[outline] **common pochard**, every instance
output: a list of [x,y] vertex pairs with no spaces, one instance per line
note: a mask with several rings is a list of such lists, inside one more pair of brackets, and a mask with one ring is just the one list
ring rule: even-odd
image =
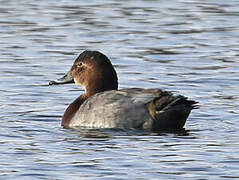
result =
[[61,125],[67,128],[83,127],[92,128],[115,128],[124,129],[137,128],[147,130],[162,130],[173,129],[175,130],[183,128],[188,117],[192,109],[196,108],[196,101],[190,100],[183,96],[175,96],[170,92],[159,89],[151,89],[131,88],[118,90],[118,78],[115,70],[109,59],[103,53],[96,51],[84,51],[78,56],[69,72],[59,79],[54,81],[50,81],[50,85],[58,84],[73,83],[84,87],[85,92],[81,95],[72,103],[68,107],[63,115]]

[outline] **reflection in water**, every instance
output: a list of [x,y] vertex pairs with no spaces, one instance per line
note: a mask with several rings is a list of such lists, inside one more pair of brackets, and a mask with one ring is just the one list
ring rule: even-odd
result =
[[[31,0],[18,2],[12,1],[1,1],[0,14],[0,70],[1,74],[0,89],[1,94],[0,103],[0,117],[1,121],[0,136],[0,170],[0,178],[5,179],[80,179],[96,179],[100,178],[119,179],[126,179],[130,177],[134,179],[226,179],[239,178],[238,167],[238,112],[239,107],[238,84],[238,73],[239,69],[238,58],[238,26],[239,22],[238,13],[239,3],[235,1],[201,1],[197,0],[187,1],[113,1],[61,1],[53,2],[44,0],[37,2]],[[82,93],[82,89],[73,85],[59,86],[49,88],[48,81],[62,75],[70,68],[75,57],[81,52],[86,49],[102,51],[111,59],[119,76],[120,88],[131,87],[156,88],[163,88],[187,96],[200,102],[200,109],[193,112],[187,122],[184,131],[178,132],[156,132],[82,129],[64,129],[60,127],[60,121],[62,114],[69,103]]]
[[115,136],[123,137],[126,136],[163,136],[167,135],[184,136],[189,136],[191,131],[183,129],[177,130],[171,130],[155,131],[153,132],[135,129],[128,130],[118,129],[98,129],[80,128],[80,127],[76,129],[69,129],[68,132],[79,136],[79,138],[93,139],[94,140],[99,139],[104,140],[108,140],[114,137]]

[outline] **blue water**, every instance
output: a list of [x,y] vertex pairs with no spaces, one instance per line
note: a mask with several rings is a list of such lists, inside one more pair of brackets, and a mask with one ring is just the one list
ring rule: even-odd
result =
[[[2,0],[0,8],[0,70],[1,74],[0,87],[1,96],[0,101],[0,179],[104,179],[230,179],[239,179],[239,158],[238,154],[239,144],[239,60],[239,2],[235,0],[211,0],[205,1],[195,0],[185,1],[181,0],[139,1],[134,0],[124,1],[113,0],[87,1],[62,0],[58,1]],[[47,86],[48,82],[61,76],[69,69],[77,55],[87,49],[101,51],[110,58],[116,69],[119,78],[120,88],[130,87],[161,88],[183,95],[200,102],[200,108],[192,112],[185,126],[185,131],[176,133],[149,133],[137,131],[90,130],[81,129],[77,130],[63,129],[60,125],[61,117],[66,107],[78,96],[82,93],[83,89],[75,85],[53,86]]]

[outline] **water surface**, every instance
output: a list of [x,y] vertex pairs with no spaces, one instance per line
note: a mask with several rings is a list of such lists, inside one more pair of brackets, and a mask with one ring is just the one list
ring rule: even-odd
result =
[[[239,1],[210,0],[206,1],[194,0],[187,1],[177,0],[168,1],[164,0],[158,1],[120,1],[116,0],[86,1],[35,1],[31,0],[15,1],[2,0],[0,10],[0,70],[1,74],[0,87],[1,96],[0,101],[0,179],[131,179],[239,179],[238,141],[239,137],[239,95],[238,91],[239,75],[239,10]],[[112,60],[119,77],[120,88],[130,87],[161,88],[182,94],[200,102],[200,109],[192,112],[185,126],[186,132],[170,133],[149,133],[134,131],[89,130],[72,130],[60,128],[60,120],[63,113],[68,104],[81,94],[83,89],[74,85],[57,86],[51,87],[47,86],[48,81],[59,77],[67,71],[79,53],[86,49],[99,50],[104,53]]]

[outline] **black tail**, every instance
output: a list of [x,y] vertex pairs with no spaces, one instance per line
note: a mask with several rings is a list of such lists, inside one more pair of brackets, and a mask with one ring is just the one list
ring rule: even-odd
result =
[[170,93],[165,91],[160,94],[160,96],[156,98],[152,101],[148,103],[148,109],[153,119],[152,130],[173,130],[182,129],[192,109],[194,109],[198,108],[197,103],[196,101],[190,100],[183,96],[174,96]]

